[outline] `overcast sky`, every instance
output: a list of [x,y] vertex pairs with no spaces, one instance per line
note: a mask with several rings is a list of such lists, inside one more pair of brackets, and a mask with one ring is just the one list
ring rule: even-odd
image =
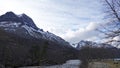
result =
[[102,22],[103,15],[102,12],[102,6],[100,1],[98,0],[0,0],[0,16],[8,11],[12,11],[16,13],[16,14],[20,14],[24,13],[31,17],[34,21],[36,25],[40,28],[45,29],[43,30],[51,32],[61,37],[67,41],[71,43],[75,43],[80,41],[81,40],[89,40],[94,41],[98,40],[98,32],[95,31],[95,29],[100,25],[98,24]]

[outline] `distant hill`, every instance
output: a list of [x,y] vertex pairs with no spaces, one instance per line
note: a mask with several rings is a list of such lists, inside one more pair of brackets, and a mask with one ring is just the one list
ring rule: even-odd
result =
[[115,47],[109,44],[103,43],[97,43],[92,41],[88,41],[82,40],[76,44],[77,46],[76,47],[77,49],[81,49],[83,47],[88,47],[95,48],[93,47],[100,48],[115,48]]

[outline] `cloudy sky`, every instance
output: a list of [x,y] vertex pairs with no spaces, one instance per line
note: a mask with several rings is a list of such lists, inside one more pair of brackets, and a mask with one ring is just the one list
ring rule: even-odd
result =
[[103,15],[102,12],[101,4],[102,5],[100,1],[98,0],[0,0],[0,16],[8,11],[12,11],[16,13],[16,14],[20,14],[24,13],[31,17],[34,21],[36,25],[40,28],[45,29],[43,30],[51,32],[61,37],[67,41],[71,43],[75,43],[80,41],[81,40],[90,40],[94,41],[98,40],[98,32],[95,31],[95,29],[100,25],[98,24],[102,22]]

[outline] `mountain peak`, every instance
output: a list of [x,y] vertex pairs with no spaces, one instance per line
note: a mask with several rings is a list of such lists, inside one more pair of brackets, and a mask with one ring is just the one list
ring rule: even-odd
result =
[[11,10],[10,12],[6,12],[5,15],[13,17],[17,15],[13,12]]
[[24,23],[25,24],[36,29],[38,29],[36,25],[35,26],[34,22],[30,17],[23,13],[24,14],[19,15],[20,18]]
[[24,13],[19,15],[16,15],[14,12],[10,11],[11,12],[6,12],[6,13],[0,16],[0,22],[9,21],[16,22],[16,23],[20,22],[22,24],[29,26],[29,27],[33,27],[34,29],[38,29],[37,26],[36,26],[31,18],[25,14]]
[[0,22],[7,21],[14,21],[19,22],[20,20],[18,16],[14,13],[11,11],[10,12],[6,12],[6,13],[0,16]]

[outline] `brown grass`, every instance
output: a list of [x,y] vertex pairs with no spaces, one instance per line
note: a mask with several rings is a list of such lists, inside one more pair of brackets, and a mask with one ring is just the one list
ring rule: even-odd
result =
[[95,61],[89,62],[88,68],[120,68],[120,61],[114,62],[116,61],[110,60],[104,60],[102,61]]

